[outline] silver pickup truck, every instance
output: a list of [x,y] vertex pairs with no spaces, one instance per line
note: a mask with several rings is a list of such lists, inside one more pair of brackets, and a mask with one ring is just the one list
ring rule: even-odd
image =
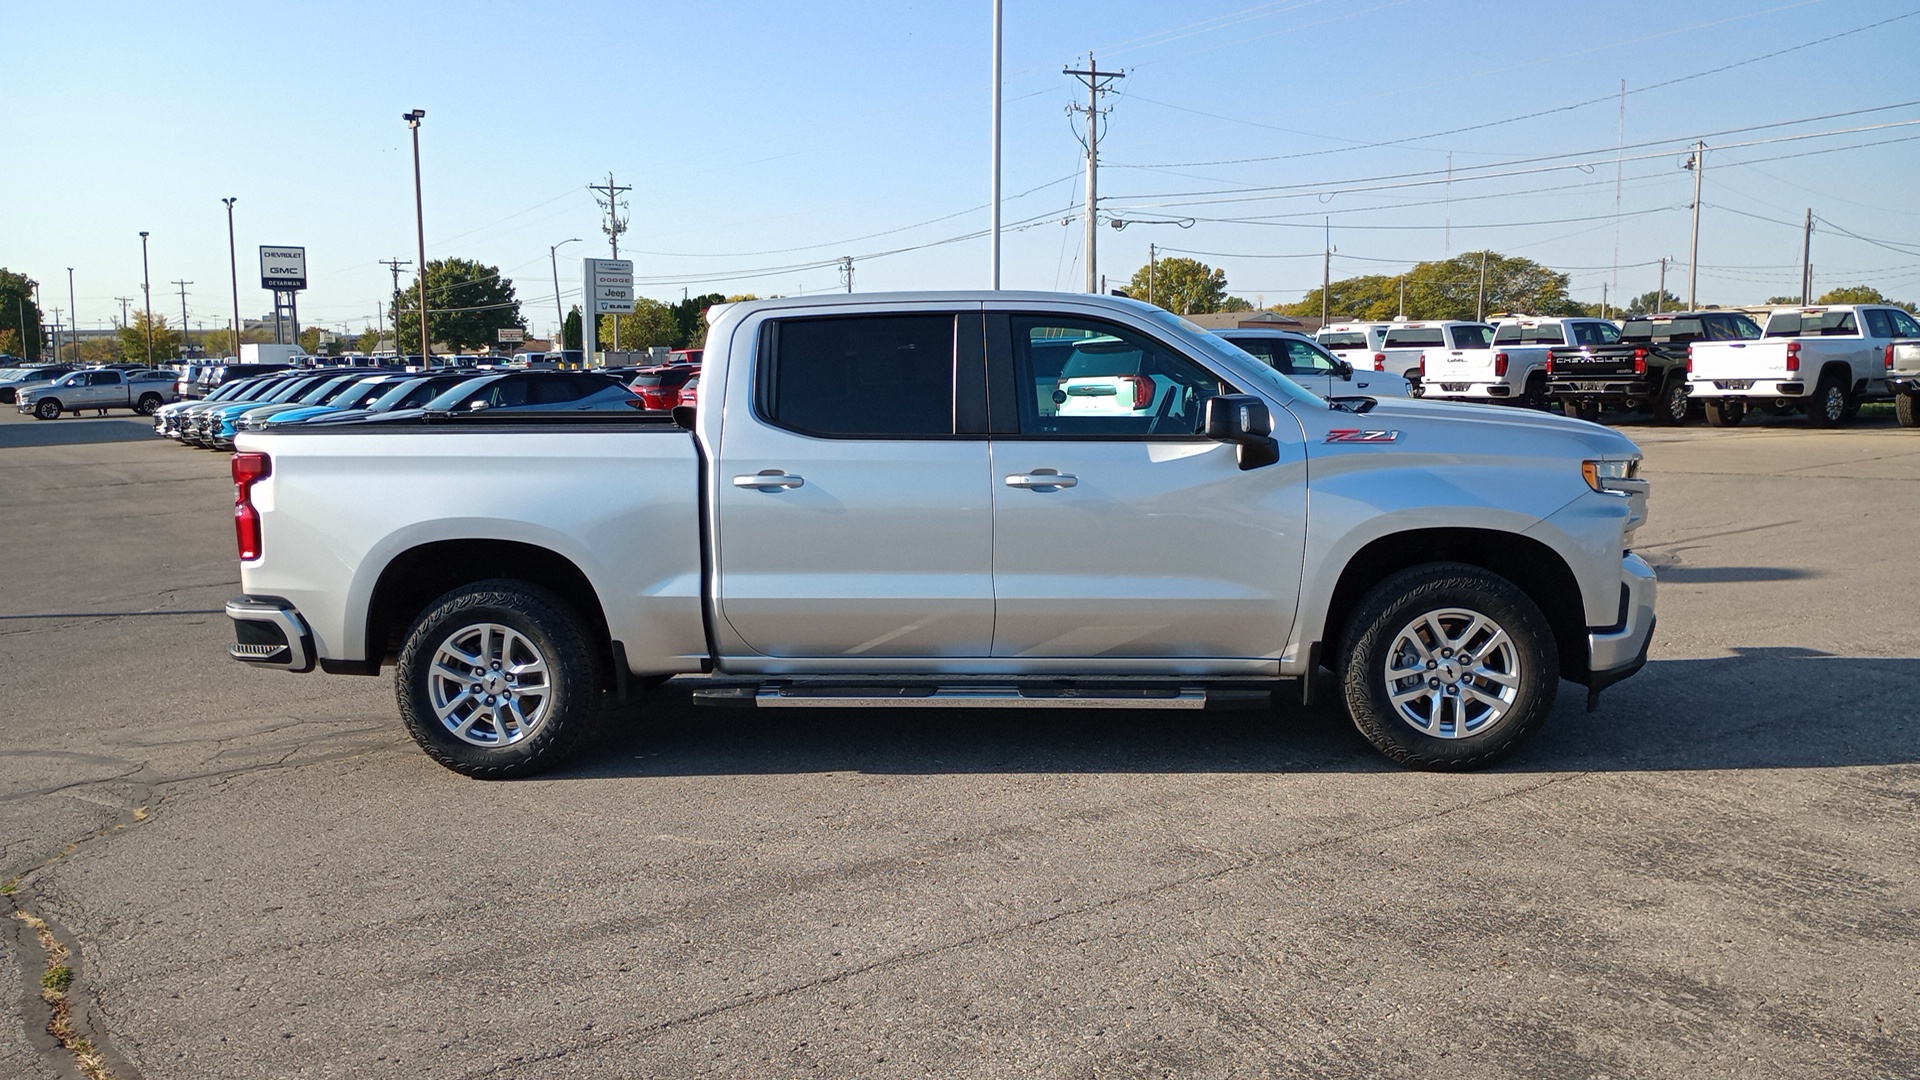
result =
[[966,292],[819,296],[738,303],[712,309],[699,406],[656,417],[467,415],[239,435],[233,464],[243,595],[229,603],[235,659],[270,667],[372,676],[392,664],[399,711],[418,744],[448,768],[483,778],[533,773],[563,759],[602,702],[674,674],[705,674],[696,702],[769,708],[1100,707],[1196,709],[1290,689],[1308,698],[1326,668],[1358,730],[1394,761],[1430,769],[1474,768],[1515,751],[1545,722],[1563,677],[1597,692],[1643,666],[1654,623],[1655,577],[1631,547],[1649,492],[1633,442],[1599,426],[1513,409],[1312,395],[1256,358],[1176,316],[1134,300],[1077,294]]
[[1920,320],[1899,307],[1875,305],[1830,305],[1779,309],[1770,313],[1761,340],[1694,341],[1688,351],[1689,397],[1703,401],[1709,424],[1720,428],[1741,423],[1749,407],[1762,406],[1778,411],[1802,411],[1814,427],[1832,427],[1849,421],[1865,402],[1893,398],[1908,422],[1914,420],[1912,396],[1902,390],[1901,372],[1920,372]]
[[176,396],[174,373],[154,370],[126,370],[102,368],[75,371],[45,385],[23,389],[15,396],[18,410],[42,420],[58,419],[63,412],[104,411],[111,408],[127,408],[143,415],[151,415]]

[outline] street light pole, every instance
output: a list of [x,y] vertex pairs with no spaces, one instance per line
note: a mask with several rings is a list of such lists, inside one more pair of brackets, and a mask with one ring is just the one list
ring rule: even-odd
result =
[[153,322],[150,287],[150,268],[148,256],[148,231],[142,230],[139,234],[142,241],[143,275],[143,294],[146,312],[146,335],[147,361],[150,368],[153,363],[154,358],[153,335]]
[[[564,338],[564,315],[562,307],[557,276],[557,248],[567,243],[581,242],[581,238],[570,238],[550,246],[550,262],[552,266],[557,320],[556,327],[556,333],[562,340],[562,351],[565,347]],[[585,306],[583,297],[583,318]]]
[[239,339],[241,324],[237,282],[237,258],[235,246],[233,209],[238,197],[230,197],[221,199],[226,206],[229,226],[230,268],[232,274],[233,308],[234,317],[231,344],[234,357],[239,355]]
[[427,267],[425,255],[423,210],[418,136],[419,125],[426,113],[421,109],[414,109],[402,115],[412,133],[414,173],[416,193],[416,215],[419,267],[419,297],[422,357],[423,366],[430,366],[430,339],[428,325],[428,314],[426,277]]
[[992,48],[991,169],[990,289],[997,290],[1001,288],[1001,211],[1002,145],[1002,0],[993,0],[992,30],[993,42]]

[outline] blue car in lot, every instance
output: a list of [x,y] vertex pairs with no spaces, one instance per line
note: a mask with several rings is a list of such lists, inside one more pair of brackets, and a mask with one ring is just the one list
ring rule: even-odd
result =
[[401,381],[382,386],[378,396],[359,406],[339,407],[340,403],[310,410],[298,410],[270,416],[252,426],[251,430],[278,429],[290,424],[327,424],[352,422],[396,410],[414,409],[436,397],[449,388],[471,379],[475,373],[468,371],[427,374],[412,373],[400,376]]
[[599,372],[517,371],[483,374],[465,379],[417,408],[395,410],[365,418],[369,422],[392,422],[478,413],[567,412],[629,412],[644,409],[643,400],[618,377]]
[[237,401],[201,411],[195,417],[195,425],[190,438],[196,444],[216,449],[229,449],[239,415],[259,406],[299,400],[310,394],[319,395],[361,376],[343,376],[334,371],[289,379],[286,384],[265,396],[250,402]]
[[262,429],[270,423],[299,422],[310,417],[364,406],[412,377],[404,373],[373,371],[348,376],[344,385],[336,385],[327,389],[317,401],[311,400],[319,391],[311,391],[292,401],[257,406],[243,412],[233,425],[235,432]]

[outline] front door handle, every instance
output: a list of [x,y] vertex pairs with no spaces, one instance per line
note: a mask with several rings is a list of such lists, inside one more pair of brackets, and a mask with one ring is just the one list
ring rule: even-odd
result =
[[1061,473],[1055,469],[1035,469],[1031,474],[1016,474],[1005,476],[1004,481],[1007,487],[1028,489],[1043,492],[1048,492],[1076,486],[1078,482],[1077,476]]
[[738,475],[733,478],[733,485],[740,488],[770,491],[803,487],[804,479],[797,475],[790,475],[781,470],[773,469],[750,475]]

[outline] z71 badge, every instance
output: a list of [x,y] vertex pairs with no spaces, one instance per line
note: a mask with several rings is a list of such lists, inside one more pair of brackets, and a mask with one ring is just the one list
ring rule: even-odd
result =
[[1400,432],[1396,430],[1377,430],[1335,429],[1329,431],[1325,441],[1329,443],[1365,443],[1376,444],[1393,443],[1398,439]]

